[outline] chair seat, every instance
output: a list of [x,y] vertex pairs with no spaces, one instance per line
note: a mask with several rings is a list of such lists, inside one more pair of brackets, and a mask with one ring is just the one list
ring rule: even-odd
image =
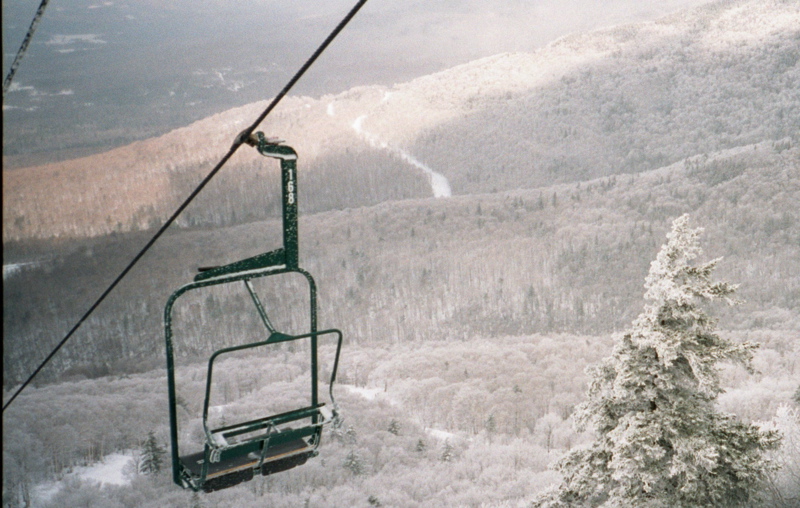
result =
[[[219,461],[209,463],[207,478],[211,478],[248,468],[253,468],[257,467],[260,457],[257,452],[251,452],[242,455],[230,457]],[[311,449],[310,445],[303,439],[299,439],[268,448],[264,459],[264,463],[288,457]],[[200,476],[204,459],[203,451],[187,455],[180,458],[182,464],[194,475]]]

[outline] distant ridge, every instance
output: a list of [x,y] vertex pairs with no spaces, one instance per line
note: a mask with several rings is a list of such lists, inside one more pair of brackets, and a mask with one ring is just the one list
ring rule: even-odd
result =
[[[535,52],[496,55],[390,87],[357,87],[341,94],[314,99],[294,97],[286,101],[262,129],[283,138],[298,150],[307,184],[306,211],[314,212],[431,195],[426,174],[408,161],[369,144],[351,129],[354,121],[365,114],[364,129],[443,175],[456,195],[535,187],[653,169],[695,155],[771,140],[796,137],[800,118],[800,5],[793,2],[742,0],[724,1],[675,14],[658,21],[628,25],[564,37]],[[147,228],[159,223],[200,179],[263,103],[256,103],[215,115],[164,135],[93,156],[3,173],[3,241],[88,237]],[[220,181],[183,220],[181,225],[226,225],[270,216],[270,206],[243,206],[272,198],[269,172],[253,151],[241,151]]]

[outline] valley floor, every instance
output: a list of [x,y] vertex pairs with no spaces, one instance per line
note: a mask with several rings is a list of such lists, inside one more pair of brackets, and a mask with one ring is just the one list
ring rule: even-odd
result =
[[[344,417],[342,426],[324,437],[320,456],[299,468],[200,497],[171,485],[168,458],[160,475],[137,474],[133,465],[145,436],[152,431],[166,450],[168,432],[165,373],[160,370],[138,375],[104,378],[44,386],[23,396],[4,419],[4,471],[12,471],[5,483],[31,495],[35,506],[304,506],[487,506],[526,506],[537,492],[558,481],[558,474],[547,468],[569,448],[587,442],[591,437],[574,432],[569,416],[585,392],[584,368],[610,353],[610,337],[559,334],[448,342],[425,342],[387,347],[346,346],[334,392]],[[748,420],[777,422],[778,408],[788,408],[798,430],[797,409],[791,410],[797,347],[791,333],[764,331],[732,334],[738,340],[759,340],[763,345],[755,359],[760,372],[753,376],[734,368],[722,373],[729,391],[719,400],[722,408]],[[216,377],[212,404],[232,422],[234,418],[295,400],[306,389],[305,353],[281,349],[274,354],[282,359],[280,367],[265,368],[264,356],[233,359]],[[202,404],[206,364],[180,365],[178,376],[186,447],[191,445]],[[789,473],[797,472],[800,462],[796,442],[794,450],[784,449]],[[114,452],[135,447],[135,452]]]

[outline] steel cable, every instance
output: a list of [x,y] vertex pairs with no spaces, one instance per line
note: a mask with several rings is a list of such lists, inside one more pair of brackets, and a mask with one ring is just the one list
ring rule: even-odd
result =
[[5,98],[6,94],[9,89],[15,73],[24,55],[38,25],[43,15],[49,0],[42,0],[23,41],[14,59],[7,75],[4,80],[3,87],[3,99]]
[[237,137],[229,150],[209,173],[186,199],[102,294],[59,343],[3,406],[3,412],[31,382],[42,369],[66,343],[84,322],[130,271],[176,219],[228,161],[244,142],[270,113],[310,67],[368,0],[359,0],[354,6],[271,102],[250,127],[246,129]]

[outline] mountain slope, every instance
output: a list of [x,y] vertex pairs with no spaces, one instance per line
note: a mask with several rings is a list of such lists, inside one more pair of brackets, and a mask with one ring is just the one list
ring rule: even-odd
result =
[[[417,137],[410,150],[447,175],[455,192],[464,193],[528,187],[652,169],[687,157],[788,136],[797,136],[800,117],[800,5],[774,2],[725,2],[652,23],[626,26],[596,33],[565,38],[554,47],[594,48],[601,56],[564,75],[559,81],[519,93],[484,96],[473,114],[436,127]],[[481,141],[465,144],[479,132]]]
[[[725,328],[790,330],[795,335],[800,324],[800,276],[797,271],[800,247],[800,149],[787,143],[769,142],[688,159],[667,167],[636,175],[614,176],[574,184],[444,199],[422,199],[302,216],[300,225],[301,265],[315,275],[319,287],[321,327],[340,326],[350,342],[367,344],[483,338],[560,331],[602,334],[626,326],[641,309],[642,282],[673,218],[690,212],[694,224],[707,228],[702,242],[708,258],[725,256],[718,269],[719,277],[741,284],[742,307],[718,310]],[[170,292],[192,278],[196,267],[225,263],[274,248],[279,234],[279,221],[273,220],[226,228],[175,230],[162,239],[60,354],[51,375],[70,367],[88,372],[121,371],[161,365],[163,353],[162,311]],[[83,313],[85,302],[97,296],[147,238],[143,233],[111,236],[60,248],[50,242],[7,245],[3,257],[14,262],[42,260],[4,278],[4,373],[7,382],[20,378]],[[260,321],[246,301],[247,295],[236,287],[199,294],[180,314],[194,351],[201,356],[211,342],[224,342],[259,333]],[[264,301],[278,329],[300,331],[304,326],[305,294],[296,281],[284,280],[257,286],[266,290]]]
[[[687,157],[798,134],[800,113],[800,6],[793,2],[741,0],[720,2],[660,20],[567,37],[535,52],[499,55],[391,87],[360,87],[332,97],[287,99],[262,129],[286,139],[300,153],[305,185],[304,210],[314,212],[432,195],[426,173],[396,154],[405,153],[447,178],[455,195],[534,187],[652,169]],[[3,241],[29,238],[82,237],[151,227],[164,219],[227,149],[234,137],[267,103],[257,103],[214,116],[158,138],[136,143],[104,154],[56,164],[3,172]],[[183,225],[222,225],[269,217],[277,201],[277,171],[265,170],[252,150],[242,150],[183,218]],[[265,194],[270,204],[262,206]]]

